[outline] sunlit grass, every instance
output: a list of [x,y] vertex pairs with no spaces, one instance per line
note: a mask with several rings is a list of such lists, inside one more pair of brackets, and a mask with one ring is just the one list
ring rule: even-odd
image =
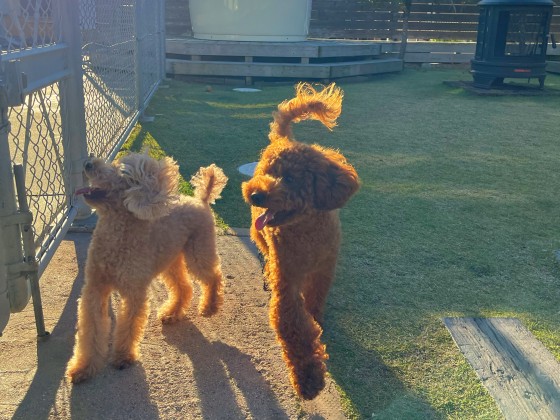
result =
[[[142,126],[139,122],[132,131],[126,142],[124,143],[116,157],[119,158],[124,155],[131,152],[146,152],[153,158],[159,160],[167,155],[157,142],[155,138],[149,133],[143,133]],[[193,186],[180,174],[179,185],[179,190],[180,194],[189,195],[193,196]],[[225,230],[228,226],[218,214],[215,214],[216,222],[218,228]]]
[[[486,419],[501,418],[498,408],[451,339],[440,318],[448,316],[517,317],[560,359],[560,270],[554,253],[560,248],[560,96],[533,96],[481,97],[443,84],[443,80],[471,80],[467,70],[416,71],[408,68],[401,74],[379,75],[364,83],[340,83],[346,94],[339,125],[332,133],[314,121],[294,126],[298,139],[340,149],[358,170],[363,188],[341,212],[344,237],[337,275],[327,306],[324,336],[330,355],[329,370],[342,391],[349,418],[413,419],[417,418]],[[230,86],[214,85],[209,93],[205,85],[169,81],[155,96],[146,114],[156,116],[155,122],[143,124],[135,134],[134,148],[154,141],[160,150],[176,159],[186,180],[199,168],[214,162],[223,168],[231,180],[215,208],[228,226],[249,227],[249,207],[242,201],[240,185],[247,178],[236,170],[240,165],[257,160],[268,142],[267,133],[275,105],[293,95],[292,85],[262,85],[262,92],[235,93]],[[548,75],[546,88],[560,90],[560,75]]]

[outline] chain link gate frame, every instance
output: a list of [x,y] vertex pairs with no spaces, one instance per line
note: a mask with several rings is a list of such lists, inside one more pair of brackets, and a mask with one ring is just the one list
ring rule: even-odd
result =
[[90,154],[112,160],[136,123],[165,74],[164,0],[0,0],[0,335],[8,323],[10,314],[23,311],[32,295],[38,336],[46,336],[38,281],[74,219],[87,216],[90,211],[81,199],[72,194],[85,183],[82,173],[83,163]]

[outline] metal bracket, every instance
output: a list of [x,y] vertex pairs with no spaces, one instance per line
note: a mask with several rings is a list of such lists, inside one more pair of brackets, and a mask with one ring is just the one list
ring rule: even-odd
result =
[[24,89],[26,88],[27,82],[25,75],[21,70],[21,64],[20,60],[11,60],[9,61],[0,61],[0,108],[5,108],[18,106],[24,103]]
[[23,275],[23,276],[38,272],[38,263],[35,261],[30,261],[28,262],[22,262],[14,264],[7,265],[8,273],[15,275]]
[[[33,219],[32,213],[29,211],[19,211],[11,215],[5,216],[0,219],[0,225],[5,226],[19,225],[22,231],[28,231],[25,229],[30,229]],[[15,275],[27,275],[31,273],[38,273],[38,263],[32,255],[28,256],[24,256],[24,261],[17,263],[7,265],[9,273]]]
[[32,212],[28,211],[19,211],[17,213],[0,218],[1,224],[3,226],[20,225],[31,224],[33,220]]

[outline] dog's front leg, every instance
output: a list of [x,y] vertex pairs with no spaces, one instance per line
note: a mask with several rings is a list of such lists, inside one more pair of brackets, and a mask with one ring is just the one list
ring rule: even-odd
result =
[[297,286],[298,282],[293,279],[288,280],[280,278],[279,281],[274,281],[270,306],[270,321],[277,334],[277,338],[282,346],[284,359],[290,371],[290,377],[292,384],[300,396],[309,400],[315,398],[325,385],[325,377],[326,368],[325,361],[328,357],[325,351],[325,346],[319,341],[322,331],[320,327],[306,310],[300,290]]
[[130,290],[125,294],[121,293],[122,300],[116,322],[113,347],[112,365],[118,369],[124,369],[131,365],[140,357],[139,348],[140,341],[142,340],[149,313],[149,302],[146,289],[142,288]]
[[108,285],[92,284],[87,281],[82,290],[82,294],[78,306],[78,317],[76,338],[73,355],[67,366],[66,375],[75,384],[86,380],[95,375],[105,364],[108,350],[110,329],[110,319],[108,310],[109,298],[112,289]]

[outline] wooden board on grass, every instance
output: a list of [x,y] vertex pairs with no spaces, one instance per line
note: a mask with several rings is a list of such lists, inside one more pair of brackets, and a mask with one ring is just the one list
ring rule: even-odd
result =
[[507,318],[444,318],[444,323],[458,346],[467,359],[490,394],[495,400],[506,419],[560,419],[560,364],[555,358],[517,319]]

